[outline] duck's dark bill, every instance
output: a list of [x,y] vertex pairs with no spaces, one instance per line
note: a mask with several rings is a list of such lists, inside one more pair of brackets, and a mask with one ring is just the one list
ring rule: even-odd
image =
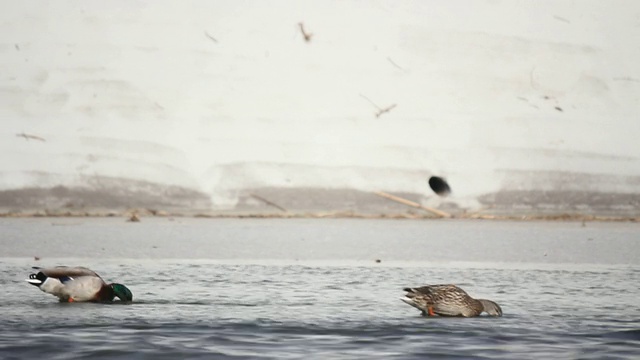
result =
[[38,285],[42,284],[42,281],[38,279],[26,279],[27,282],[33,285]]

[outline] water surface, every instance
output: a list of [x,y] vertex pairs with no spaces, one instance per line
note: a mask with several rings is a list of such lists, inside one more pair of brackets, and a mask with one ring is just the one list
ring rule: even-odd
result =
[[[640,313],[638,309],[640,274],[640,248],[638,242],[638,225],[630,223],[595,223],[517,222],[368,220],[354,219],[145,219],[140,223],[126,223],[121,219],[41,219],[0,219],[0,283],[6,292],[0,300],[0,358],[13,359],[44,357],[53,359],[94,358],[304,358],[637,358],[640,354]],[[99,272],[106,280],[124,283],[134,292],[134,304],[62,304],[24,281],[33,266],[62,265],[85,265]],[[399,301],[404,286],[455,282],[473,296],[492,299],[503,307],[504,318],[422,318],[416,310]]]

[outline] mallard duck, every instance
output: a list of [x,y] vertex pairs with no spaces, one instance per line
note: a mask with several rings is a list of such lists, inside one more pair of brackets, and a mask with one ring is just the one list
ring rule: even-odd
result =
[[51,268],[32,267],[39,271],[35,274],[31,273],[26,281],[43,291],[58,297],[61,302],[109,302],[113,301],[114,297],[118,297],[121,301],[132,301],[132,293],[126,286],[116,283],[108,284],[95,272],[85,267],[75,267],[60,266]]
[[415,288],[405,288],[404,291],[408,293],[400,300],[420,310],[423,316],[455,316],[472,317],[477,316],[484,312],[491,316],[502,316],[502,310],[498,304],[492,301],[484,299],[475,299],[471,297],[462,289],[454,285],[449,284],[447,285],[431,285]]

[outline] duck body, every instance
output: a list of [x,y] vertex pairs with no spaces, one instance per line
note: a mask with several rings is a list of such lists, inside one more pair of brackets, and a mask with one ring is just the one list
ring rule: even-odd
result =
[[95,272],[85,267],[77,267],[60,266],[51,268],[42,268],[34,267],[38,272],[32,273],[26,281],[33,285],[38,287],[41,291],[57,296],[61,302],[112,302],[116,296],[122,301],[132,301],[132,293],[125,285],[115,283],[108,284]]
[[405,288],[405,297],[401,298],[402,301],[420,310],[423,316],[450,316],[473,317],[478,316],[484,312],[491,316],[502,316],[502,310],[498,304],[490,300],[482,299],[475,299],[470,296],[462,289],[457,286],[450,284],[444,285],[430,285],[414,288]]

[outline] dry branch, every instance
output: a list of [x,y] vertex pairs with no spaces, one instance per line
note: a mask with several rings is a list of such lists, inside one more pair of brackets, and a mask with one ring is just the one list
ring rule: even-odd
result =
[[310,42],[313,35],[312,33],[305,32],[304,25],[301,21],[298,25],[302,34],[304,38],[305,42]]
[[393,66],[402,71],[406,71],[403,68],[396,63],[389,57],[387,57],[387,59]]
[[215,38],[207,32],[205,31],[204,33],[206,37],[213,41],[213,42],[218,43],[217,39]]
[[27,140],[31,139],[40,141],[44,142],[47,140],[43,138],[38,136],[24,133],[19,133],[21,134],[16,134],[17,137],[22,137],[26,139]]
[[409,206],[416,208],[422,209],[430,212],[440,217],[448,218],[452,215],[446,212],[429,207],[421,205],[415,202],[396,196],[380,191],[376,191],[374,194],[397,202]]
[[250,196],[255,198],[259,200],[284,212],[288,212],[288,210],[271,201],[260,196],[252,193],[253,194],[249,194]]
[[380,117],[382,114],[387,113],[397,106],[397,104],[393,104],[383,109],[380,109],[376,114],[376,118]]
[[376,108],[378,109],[378,110],[375,115],[376,117],[377,118],[381,116],[383,114],[388,112],[397,106],[397,104],[393,104],[384,108],[382,108],[380,107],[367,97],[362,94],[359,94],[360,96],[366,100]]

